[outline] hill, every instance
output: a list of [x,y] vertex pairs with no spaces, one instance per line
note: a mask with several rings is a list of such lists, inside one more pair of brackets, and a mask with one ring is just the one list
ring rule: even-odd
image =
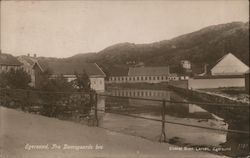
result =
[[229,52],[233,53],[237,57],[249,66],[249,22],[245,23],[241,22],[233,22],[231,23],[221,24],[207,27],[197,31],[190,33],[168,40],[161,41],[148,44],[121,43],[110,46],[97,53],[80,54],[63,60],[70,62],[95,62],[102,67],[107,74],[118,75],[123,75],[127,73],[128,67],[135,65],[140,62],[142,62],[147,66],[161,66],[170,65],[172,72],[176,69],[181,59],[191,60],[194,70],[198,73],[201,69],[203,64],[206,63],[211,66],[221,57]]

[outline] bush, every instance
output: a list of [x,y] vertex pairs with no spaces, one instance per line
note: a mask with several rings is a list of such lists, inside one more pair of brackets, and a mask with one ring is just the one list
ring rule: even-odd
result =
[[29,88],[29,85],[27,85],[31,82],[31,78],[30,75],[26,73],[23,69],[16,69],[18,70],[11,69],[10,71],[6,72],[4,72],[0,73],[0,87],[3,88],[21,89],[25,89]]

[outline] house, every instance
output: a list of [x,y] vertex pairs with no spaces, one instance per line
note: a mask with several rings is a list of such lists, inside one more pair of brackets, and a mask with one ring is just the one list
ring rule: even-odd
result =
[[192,69],[191,68],[191,62],[188,60],[181,60],[181,62],[180,63],[182,68],[188,70]]
[[33,67],[33,68],[35,72],[35,83],[36,87],[39,87],[41,83],[41,74],[47,70],[48,70],[51,79],[60,75],[61,75],[65,78],[66,78],[68,82],[72,81],[76,79],[76,74],[80,74],[85,73],[88,75],[90,81],[90,85],[91,89],[92,89],[99,92],[104,92],[105,90],[105,83],[104,79],[106,76],[104,72],[101,69],[96,63],[71,63],[56,61],[58,62],[48,61],[50,62],[46,61],[38,60],[40,61],[37,61]]
[[21,68],[22,64],[23,63],[21,63],[13,56],[9,54],[2,53],[0,49],[0,73],[2,72],[6,72],[11,70],[12,69],[16,70]]
[[211,70],[211,74],[212,76],[221,75],[244,75],[247,70],[248,72],[249,68],[249,67],[241,61],[231,53],[228,53],[220,59],[219,59],[215,65]]
[[33,67],[37,60],[36,55],[35,53],[33,57],[31,57],[28,53],[27,57],[26,55],[19,56],[17,57],[18,61],[22,63],[22,66],[23,70],[27,72],[31,77],[31,82],[28,84],[33,87],[35,86],[35,73]]
[[170,73],[168,77],[168,80],[171,81],[178,81],[180,79],[178,75],[175,73]]
[[244,78],[245,73],[249,70],[249,67],[246,65],[231,53],[227,54],[217,61],[210,71],[207,69],[207,65],[205,64],[205,72],[188,80],[188,88],[191,89],[199,89],[210,88],[231,87],[245,87],[245,76]]
[[114,76],[110,77],[109,81],[107,82],[112,83],[144,83],[142,82],[151,83],[155,83],[166,82],[168,81],[169,71],[169,67],[167,66],[163,67],[135,67],[129,68],[127,76]]

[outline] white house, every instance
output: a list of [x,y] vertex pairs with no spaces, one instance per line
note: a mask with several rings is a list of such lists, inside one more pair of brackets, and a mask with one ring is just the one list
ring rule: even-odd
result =
[[211,74],[212,76],[223,75],[244,75],[249,69],[249,67],[241,61],[231,53],[229,53],[227,54],[217,61],[216,65],[211,69]]
[[204,73],[194,77],[188,80],[188,88],[191,89],[199,89],[210,88],[231,87],[245,87],[245,80],[244,75],[249,69],[250,68],[231,53],[228,53],[220,59],[219,59],[215,65],[210,71],[211,71],[211,75],[209,75],[208,76],[206,67],[205,66],[205,71]]
[[9,54],[2,53],[0,49],[0,73],[3,72],[7,72],[11,70],[12,69],[16,70],[21,68],[22,64],[22,63],[19,62],[16,58]]
[[191,62],[188,60],[181,60],[181,63],[180,61],[182,68],[187,69],[189,69],[187,70],[191,69]]

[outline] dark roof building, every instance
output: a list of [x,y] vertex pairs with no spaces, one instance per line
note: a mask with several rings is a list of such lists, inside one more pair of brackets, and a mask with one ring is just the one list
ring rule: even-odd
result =
[[48,70],[49,73],[51,78],[55,77],[59,75],[62,75],[70,82],[76,79],[76,73],[81,74],[86,73],[88,76],[90,80],[90,88],[95,90],[99,92],[104,92],[105,90],[105,83],[104,79],[106,76],[104,72],[101,69],[96,63],[76,63],[61,61],[51,61],[39,60],[34,64],[33,68],[35,72],[35,87],[40,87],[40,86],[42,82],[42,73]]
[[80,74],[85,72],[89,77],[105,77],[106,75],[96,63],[74,63],[62,62],[58,61],[56,62],[52,62],[41,60],[40,59],[37,63],[38,67],[42,70],[41,71],[49,70],[52,76],[53,75],[74,75],[75,73]]
[[22,64],[13,56],[9,54],[1,53],[0,54],[0,65],[3,66],[1,65],[8,66],[21,66]]
[[167,66],[163,67],[143,67],[129,68],[128,75],[129,76],[166,76],[170,74],[169,69],[169,67]]

